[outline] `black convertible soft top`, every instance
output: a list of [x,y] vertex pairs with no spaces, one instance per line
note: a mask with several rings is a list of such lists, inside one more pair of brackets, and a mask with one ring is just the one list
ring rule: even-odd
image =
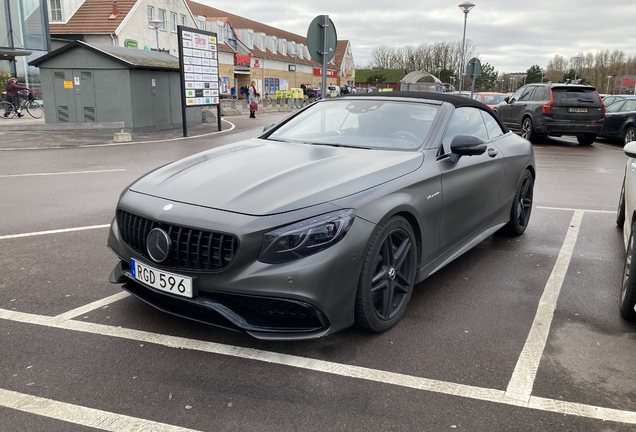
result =
[[381,92],[365,93],[344,95],[343,97],[379,97],[402,98],[411,98],[447,102],[453,105],[457,108],[462,107],[472,107],[487,111],[495,118],[501,127],[505,134],[508,132],[508,128],[503,124],[496,113],[486,105],[469,97],[459,96],[455,95],[430,92],[398,91],[392,92]]

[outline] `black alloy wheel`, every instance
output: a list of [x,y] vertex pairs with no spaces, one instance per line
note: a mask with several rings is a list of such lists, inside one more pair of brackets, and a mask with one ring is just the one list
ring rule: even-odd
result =
[[511,234],[517,236],[523,234],[525,231],[529,222],[532,208],[533,198],[533,177],[529,170],[526,169],[517,187],[510,214],[510,220],[506,226],[506,227]]
[[624,145],[628,144],[629,142],[636,141],[636,130],[634,127],[630,126],[625,130],[623,137],[624,141]]
[[634,260],[634,252],[636,240],[634,236],[634,230],[636,230],[636,223],[634,223],[630,234],[626,256],[624,270],[624,275],[621,292],[620,301],[620,314],[627,320],[632,321],[636,321],[636,312],[633,307],[636,305],[636,260]]
[[618,207],[617,212],[616,223],[618,227],[623,228],[624,223],[625,219],[625,178],[624,178],[621,190]]
[[535,133],[534,133],[532,120],[528,117],[527,117],[523,119],[522,124],[522,131],[521,136],[526,139],[532,142],[534,142],[535,138]]
[[594,143],[596,139],[596,135],[594,134],[585,134],[577,136],[577,141],[578,141],[580,145],[590,145]]
[[363,329],[374,332],[383,332],[394,326],[401,318],[405,311],[413,290],[416,274],[416,245],[414,233],[409,223],[402,216],[393,216],[378,227],[368,248],[362,268],[357,290],[356,305],[356,324]]

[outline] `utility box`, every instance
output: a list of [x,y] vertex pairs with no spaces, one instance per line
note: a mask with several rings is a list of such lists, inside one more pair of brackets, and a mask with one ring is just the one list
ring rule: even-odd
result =
[[[181,102],[181,84],[178,58],[166,53],[75,41],[29,63],[40,68],[45,119],[46,124],[120,122],[124,122],[127,131],[139,131],[182,127]],[[186,110],[188,125],[202,124],[202,108],[189,106]]]

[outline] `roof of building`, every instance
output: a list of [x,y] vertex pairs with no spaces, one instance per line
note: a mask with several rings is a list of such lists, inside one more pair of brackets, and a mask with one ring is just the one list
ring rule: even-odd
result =
[[30,65],[38,67],[49,59],[77,47],[86,48],[96,53],[110,58],[127,66],[132,69],[151,69],[174,70],[179,70],[179,59],[167,53],[128,48],[99,44],[91,44],[81,41],[75,41],[45,55],[29,63]]
[[349,42],[348,40],[339,40],[337,41],[336,52],[334,58],[335,63],[338,68],[340,68],[344,59]]
[[72,34],[93,33],[114,33],[124,19],[136,4],[138,0],[117,0],[117,6],[120,13],[112,19],[109,19],[113,13],[113,2],[102,0],[85,0],[84,2],[72,16],[66,24],[50,23],[50,34],[68,33]]

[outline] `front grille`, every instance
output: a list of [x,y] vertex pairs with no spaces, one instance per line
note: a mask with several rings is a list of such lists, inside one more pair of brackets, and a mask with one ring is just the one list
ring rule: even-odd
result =
[[160,228],[167,232],[172,241],[172,245],[169,257],[160,266],[176,269],[218,272],[228,267],[234,259],[238,250],[238,239],[232,235],[200,230],[176,225],[162,223],[121,210],[117,210],[117,220],[120,234],[126,245],[145,258],[151,260],[146,249],[146,239],[151,230],[155,228]]

